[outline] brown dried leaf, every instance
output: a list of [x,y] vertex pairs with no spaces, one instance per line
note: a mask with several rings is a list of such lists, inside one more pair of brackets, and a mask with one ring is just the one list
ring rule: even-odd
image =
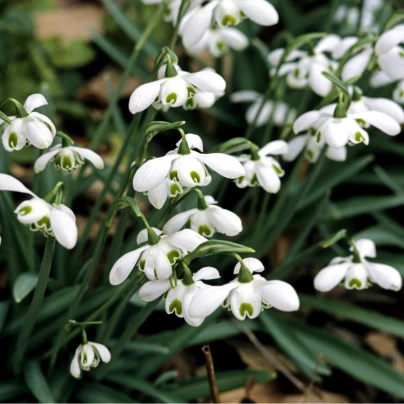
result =
[[370,332],[365,338],[366,344],[370,346],[373,350],[381,356],[385,358],[392,358],[396,354],[397,350],[397,341],[392,337],[384,333],[380,332]]

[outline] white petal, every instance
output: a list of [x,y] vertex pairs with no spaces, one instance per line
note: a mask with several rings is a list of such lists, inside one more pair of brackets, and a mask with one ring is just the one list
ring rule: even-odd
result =
[[204,165],[196,158],[192,155],[186,155],[181,157],[175,162],[179,165],[175,168],[177,168],[177,172],[179,181],[183,186],[188,187],[194,187],[198,185],[203,185],[205,181],[206,177],[206,171]]
[[32,118],[33,117],[40,121],[40,122],[45,124],[51,132],[53,137],[54,138],[56,134],[56,130],[55,126],[51,120],[46,116],[37,112],[33,111],[35,112],[32,112],[28,115]]
[[60,152],[60,148],[59,148],[46,153],[45,153],[35,161],[34,169],[35,173],[38,173],[44,170],[49,161]]
[[184,105],[188,98],[188,93],[187,82],[179,76],[177,76],[172,78],[168,78],[161,86],[161,90],[160,94],[162,105],[168,105],[171,107],[178,107]]
[[331,265],[322,269],[316,276],[314,279],[314,285],[315,289],[321,292],[328,292],[336,286],[342,281],[346,274],[350,263],[343,263],[341,264]]
[[281,140],[277,140],[271,142],[267,144],[259,150],[259,152],[260,156],[275,155],[282,155],[288,152],[288,145],[285,141]]
[[262,306],[262,302],[261,298],[254,281],[249,283],[241,284],[230,293],[229,300],[230,307],[233,314],[238,320],[244,320],[246,316],[252,319],[256,318],[260,314]]
[[350,289],[364,290],[367,286],[367,282],[368,274],[366,268],[361,264],[351,264],[348,269],[345,279],[345,288]]
[[218,270],[216,268],[212,267],[205,267],[200,269],[200,270],[193,274],[193,281],[208,280],[216,279],[220,278],[220,274]]
[[167,199],[168,195],[168,186],[167,182],[163,180],[161,183],[154,188],[148,191],[148,198],[151,204],[157,209],[161,209],[164,205]]
[[23,193],[29,194],[35,197],[37,196],[26,187],[18,180],[11,176],[7,174],[0,174],[0,191],[7,191]]
[[186,251],[191,252],[197,248],[201,244],[207,241],[207,239],[201,236],[193,230],[188,229],[184,229],[172,235],[168,236],[171,243],[176,247]]
[[81,344],[76,350],[72,361],[70,367],[70,373],[71,373],[73,377],[78,378],[80,377],[81,371],[79,363],[79,355],[81,351]]
[[101,157],[96,153],[91,150],[84,148],[70,146],[70,149],[76,151],[79,155],[85,159],[89,160],[95,167],[99,169],[103,169],[104,167],[104,163]]
[[346,160],[347,156],[347,149],[346,147],[336,148],[328,147],[326,151],[326,154],[327,158],[328,158],[335,161],[342,162]]
[[139,259],[141,253],[149,247],[148,245],[139,248],[124,255],[116,262],[111,270],[109,277],[109,280],[112,285],[118,285],[125,281],[134,268]]
[[93,342],[89,342],[97,351],[102,362],[106,363],[110,362],[111,358],[111,354],[109,350],[104,345],[97,343]]
[[196,294],[200,289],[200,287],[195,284],[190,286],[186,287],[186,292],[183,298],[182,304],[183,308],[183,316],[185,321],[190,325],[194,327],[198,327],[203,323],[204,319],[203,317],[193,318],[195,317],[190,316],[189,311],[189,307],[192,300]]
[[370,85],[375,88],[381,87],[383,86],[391,83],[395,81],[385,73],[386,72],[380,71],[372,75],[370,79]]
[[[187,142],[190,149],[197,149],[202,152],[203,152],[203,143],[201,137],[195,134],[186,134],[185,137]],[[177,148],[178,146],[179,148],[182,141],[183,140],[181,140],[176,143]]]
[[214,72],[204,70],[196,73],[193,73],[186,77],[186,80],[190,83],[195,86],[199,89],[207,92],[217,94],[221,94],[225,91],[226,83],[224,79],[218,74]]
[[[19,222],[27,225],[35,223],[44,217],[50,215],[51,206],[43,200],[38,198],[34,198],[31,200],[22,202],[15,210]],[[31,208],[29,212],[27,213],[24,212],[27,207]]]
[[[4,147],[6,151],[11,152],[15,150],[20,150],[25,147],[26,143],[26,128],[23,119],[14,119],[10,125],[6,123],[2,136],[2,142]],[[15,140],[18,142],[15,145]],[[10,141],[10,134],[12,137]],[[14,138],[17,137],[17,139]]]
[[172,266],[169,259],[165,253],[161,252],[154,254],[155,272],[156,270],[157,279],[162,280],[166,280],[171,276],[173,271]]
[[273,167],[263,164],[260,160],[256,164],[256,168],[257,178],[259,183],[266,192],[273,193],[277,193],[281,186],[281,182],[278,175]]
[[380,55],[381,54],[388,52],[397,45],[401,42],[404,42],[404,25],[398,25],[392,29],[382,34],[377,41],[375,46],[376,54]]
[[[148,233],[147,229],[143,229],[138,233],[136,241],[138,245],[148,241]],[[152,229],[159,237],[162,233],[162,231],[154,227],[152,227]]]
[[225,43],[230,47],[238,51],[242,51],[243,50],[248,46],[249,42],[248,37],[243,33],[237,29],[233,28],[223,28],[220,33]]
[[132,114],[135,114],[144,110],[151,106],[158,96],[160,92],[160,88],[165,79],[161,79],[153,82],[144,84],[138,87],[132,94],[129,101],[129,109]]
[[313,63],[310,68],[309,81],[310,86],[316,94],[324,97],[330,93],[332,86],[332,82],[325,77],[322,73],[328,70],[320,63]]
[[321,116],[321,113],[318,111],[310,111],[306,113],[305,113],[298,118],[295,122],[293,126],[293,131],[297,134],[303,131],[305,131],[312,127]]
[[324,129],[324,133],[325,139],[328,145],[335,148],[339,148],[345,146],[348,142],[350,134],[354,130],[351,122],[345,119],[334,119],[329,121],[326,125]]
[[213,170],[222,176],[226,178],[235,179],[245,175],[245,171],[243,167],[239,161],[232,156],[220,153],[210,153],[212,154],[198,155],[198,159],[202,161]]
[[358,38],[353,36],[351,37],[346,37],[340,41],[337,47],[333,50],[332,54],[332,58],[335,59],[340,59],[345,55],[348,50],[358,42]]
[[391,136],[398,135],[401,131],[401,127],[399,123],[388,115],[382,112],[374,111],[366,111],[358,114],[354,114],[349,116],[351,118],[357,119],[357,118],[361,119],[382,131],[383,132]]
[[75,220],[72,219],[71,215],[67,213],[62,209],[58,207],[53,207],[50,213],[50,221],[51,227],[57,241],[63,246],[68,249],[74,248],[77,242],[78,232],[77,226]]
[[235,92],[230,95],[230,101],[234,103],[253,102],[255,102],[261,95],[255,91],[251,90],[245,90],[241,91]]
[[29,113],[33,111],[33,110],[45,105],[49,104],[48,103],[45,97],[41,94],[33,94],[28,97],[25,102],[23,108]]
[[300,304],[298,296],[294,288],[289,284],[285,282],[277,280],[266,282],[260,289],[260,291],[263,301],[273,307],[279,310],[288,312],[291,311],[295,311],[299,309]]
[[53,135],[51,131],[46,124],[42,122],[37,119],[30,117],[24,119],[24,123],[26,130],[26,134],[27,138],[32,145],[37,148],[42,149],[48,148],[52,144],[53,140]]
[[351,58],[345,65],[342,71],[341,76],[343,81],[347,81],[357,76],[362,76],[368,66],[373,52],[372,48],[367,48],[360,52]]
[[170,235],[168,234],[173,234],[177,232],[183,228],[191,216],[199,210],[197,209],[192,209],[187,211],[178,214],[173,217],[164,225],[163,230],[164,233]]
[[396,291],[400,290],[402,286],[402,278],[399,272],[394,268],[390,266],[382,264],[372,263],[366,263],[366,267],[369,273],[372,282],[377,284],[384,289]]
[[337,35],[332,34],[328,35],[327,35],[320,40],[315,47],[316,54],[317,53],[333,52],[341,43],[341,38]]
[[[262,272],[265,270],[264,266],[260,260],[250,257],[252,258],[247,258],[243,259],[243,262],[245,266],[249,269],[251,273],[258,272]],[[238,263],[236,265],[233,273],[238,275],[242,264]]]
[[[368,239],[359,239],[354,241],[357,249],[359,253],[362,258],[366,257],[375,258],[376,256],[376,248],[375,244],[372,240]],[[353,250],[352,246],[351,248],[351,252]]]
[[288,151],[282,157],[285,161],[290,162],[296,159],[298,155],[302,152],[307,143],[308,135],[301,135],[303,136],[298,136],[291,140],[288,144]]
[[372,98],[362,97],[367,107],[372,110],[382,112],[388,115],[394,119],[400,124],[404,124],[404,111],[402,107],[395,102],[391,100],[384,98]]
[[240,0],[240,7],[244,14],[250,19],[256,23],[262,25],[267,26],[276,25],[279,21],[279,17],[278,13],[274,7],[270,3],[265,0]]
[[398,47],[393,49],[386,54],[382,54],[378,59],[378,63],[383,72],[385,72],[391,79],[396,80],[400,80],[404,79],[404,58],[401,56],[403,52],[403,47]]
[[80,364],[82,368],[89,368],[94,362],[95,358],[95,354],[93,349],[90,343],[88,343],[84,345],[83,346],[80,357]]
[[148,302],[154,301],[165,293],[170,289],[170,280],[154,280],[146,282],[140,289],[139,294],[140,298],[145,301]]
[[171,166],[172,161],[179,157],[177,154],[173,154],[149,160],[142,165],[136,172],[133,179],[133,186],[136,192],[144,192],[149,191],[157,186],[166,179],[169,173]]
[[228,210],[218,207],[214,206],[210,206],[207,210],[213,224],[217,231],[228,236],[235,236],[240,233],[243,229],[241,219],[234,213]]

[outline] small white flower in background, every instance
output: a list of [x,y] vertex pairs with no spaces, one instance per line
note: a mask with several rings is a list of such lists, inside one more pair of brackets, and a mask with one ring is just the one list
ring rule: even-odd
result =
[[263,95],[251,90],[244,90],[234,93],[230,96],[230,100],[235,103],[249,102],[253,104],[247,109],[246,116],[246,120],[250,125],[254,123],[255,119],[257,119],[256,126],[259,127],[264,125],[269,122],[271,115],[273,115],[272,121],[274,125],[282,127],[293,122],[296,117],[296,110],[290,107],[285,103],[281,101],[266,101],[262,107]]
[[89,149],[71,146],[62,147],[61,143],[59,145],[57,145],[48,152],[44,154],[36,160],[34,167],[35,174],[43,171],[48,163],[53,160],[56,169],[70,172],[75,169],[78,168],[84,164],[85,160],[89,160],[97,169],[104,169],[104,163],[101,157],[97,154]]
[[241,270],[241,263],[236,264],[234,273],[239,276],[228,284],[220,286],[208,286],[197,292],[191,301],[188,310],[190,316],[203,319],[211,314],[222,305],[232,311],[233,315],[239,320],[243,320],[247,317],[252,318],[256,318],[263,309],[273,307],[282,311],[296,311],[299,307],[299,299],[296,292],[292,286],[285,282],[276,280],[272,281],[268,281],[260,275],[253,275],[254,272],[260,272],[264,271],[264,266],[260,261],[254,258],[247,258],[243,260],[244,266]]
[[192,209],[178,214],[171,218],[165,225],[163,229],[165,234],[174,234],[186,226],[205,237],[212,237],[216,232],[224,234],[228,236],[234,236],[238,234],[242,231],[242,223],[239,217],[232,212],[215,205],[217,203],[212,196],[205,196],[206,206],[196,209]]
[[[154,5],[164,3],[164,17],[163,17],[166,22],[171,22],[174,26],[177,22],[178,16],[182,1],[183,0],[140,0],[146,5]],[[204,0],[192,0],[188,9],[187,14],[194,8]]]
[[[281,157],[288,162],[294,161],[304,149],[305,157],[310,163],[315,163],[318,159],[322,150],[326,145],[324,136],[320,139],[319,143],[316,138],[317,130],[310,129],[306,134],[297,136],[288,142],[288,152]],[[340,162],[345,161],[347,156],[347,147],[333,148],[327,145],[326,157],[332,160]]]
[[[218,96],[223,95],[226,87],[226,83],[222,77],[210,69],[205,69],[196,73],[189,73],[181,70],[178,66],[170,65],[171,66],[163,65],[159,71],[157,80],[140,86],[132,93],[129,103],[129,109],[133,115],[144,110],[153,105],[160,105],[164,107],[180,107],[185,105],[188,99],[192,97],[199,91],[211,93]],[[171,76],[167,78],[168,71]]]
[[200,326],[205,319],[202,317],[192,317],[189,313],[189,306],[194,296],[201,290],[209,286],[201,281],[221,278],[218,270],[212,267],[204,267],[191,276],[186,276],[181,280],[177,280],[177,286],[171,285],[169,280],[162,280],[150,281],[144,284],[139,291],[139,295],[142,300],[149,302],[154,301],[165,293],[165,305],[167,314],[175,313],[178,317],[183,318],[190,325],[196,327]]
[[320,145],[323,137],[326,144],[333,148],[341,148],[348,144],[353,145],[363,142],[367,145],[369,142],[369,137],[367,132],[362,128],[372,125],[388,135],[393,136],[397,135],[402,131],[399,123],[388,115],[382,112],[369,110],[358,113],[350,114],[343,113],[344,117],[335,117],[338,108],[339,106],[335,107],[335,113],[330,112],[330,105],[318,111],[309,111],[300,116],[294,123],[293,129],[296,134],[307,131],[311,128],[316,132],[315,139]]
[[268,26],[277,24],[279,20],[279,16],[276,10],[270,3],[265,0],[211,0],[206,4],[195,8],[186,19],[182,25],[180,31],[183,38],[184,45],[188,48],[195,46],[203,37],[211,26],[214,20],[219,27],[237,26],[245,17],[260,25]]
[[399,82],[393,94],[393,98],[396,102],[400,104],[404,104],[404,80],[403,80]]
[[[334,52],[340,41],[340,37],[336,35],[327,35],[318,42],[311,52],[307,52],[296,50],[288,56],[285,65],[280,68],[279,72],[279,76],[287,75],[287,83],[292,88],[303,88],[309,85],[315,93],[321,96],[325,96],[331,91],[332,85],[331,81],[324,76],[322,72],[333,72],[339,65],[324,54]],[[279,67],[284,50],[282,49],[276,49],[268,55],[268,61],[275,67]]]
[[90,371],[90,369],[98,367],[100,362],[108,363],[111,359],[111,355],[109,350],[104,345],[97,343],[88,341],[86,344],[82,344],[76,349],[75,354],[71,363],[70,372],[74,378],[79,378],[81,375],[81,371]]
[[213,55],[215,57],[219,57],[226,53],[229,49],[233,49],[237,51],[241,51],[248,47],[249,42],[247,36],[238,29],[229,27],[214,27],[216,28],[211,28],[207,31],[199,42],[193,46],[187,49],[192,54],[200,54],[206,51]]
[[203,143],[199,136],[192,134],[186,134],[184,140],[178,141],[176,150],[169,151],[165,156],[149,160],[142,165],[134,175],[133,184],[135,191],[140,192],[148,192],[150,202],[158,209],[163,206],[168,196],[174,196],[182,192],[183,187],[192,188],[198,186],[207,186],[211,181],[211,177],[207,169],[206,165],[225,178],[235,179],[243,176],[245,172],[243,167],[237,159],[222,153],[201,154],[192,149],[197,149],[203,152]]
[[122,256],[114,265],[110,273],[109,278],[111,285],[118,285],[126,280],[134,268],[137,263],[139,269],[144,272],[149,280],[167,280],[172,274],[172,267],[177,261],[188,253],[193,251],[201,244],[208,240],[188,228],[171,235],[163,235],[160,229],[152,228],[155,233],[158,237],[158,241],[153,245],[148,238],[148,233],[146,229],[141,231],[137,237],[137,243],[140,244],[147,242],[148,244],[142,246],[137,249]]
[[383,73],[393,80],[404,80],[404,48],[400,46],[400,43],[404,43],[404,24],[400,24],[380,36],[375,46],[375,51],[378,58],[378,63]]
[[269,143],[262,148],[255,155],[242,155],[237,158],[243,163],[245,171],[245,175],[239,178],[235,181],[237,186],[240,188],[260,186],[266,191],[270,193],[277,193],[281,186],[280,178],[283,177],[284,173],[278,161],[269,155],[284,155],[288,150],[288,143],[278,140]]
[[314,285],[316,289],[322,292],[327,292],[337,286],[340,282],[344,281],[345,288],[362,290],[368,287],[372,284],[376,284],[384,289],[396,291],[400,290],[402,286],[402,279],[400,273],[394,268],[390,266],[367,261],[365,257],[376,258],[376,250],[374,242],[369,239],[360,239],[355,241],[356,251],[351,247],[351,251],[355,253],[348,257],[337,257],[332,260],[329,265],[318,273],[314,280]]
[[26,146],[32,145],[37,148],[42,149],[48,148],[52,143],[56,133],[55,127],[49,118],[44,115],[34,111],[36,109],[47,104],[45,97],[41,94],[33,94],[27,98],[23,106],[28,116],[19,118],[15,116],[10,116],[9,119],[13,122],[9,124],[0,119],[0,124],[3,128],[2,139],[4,149],[10,152],[17,150],[20,150]]
[[4,174],[0,174],[0,191],[8,191],[29,194],[33,196],[33,199],[23,202],[16,208],[15,212],[19,222],[29,227],[33,231],[40,231],[47,237],[55,237],[58,242],[64,247],[68,249],[74,248],[77,241],[78,233],[75,215],[68,207],[63,204],[57,205],[53,205],[38,197],[27,188],[19,181],[10,175]]

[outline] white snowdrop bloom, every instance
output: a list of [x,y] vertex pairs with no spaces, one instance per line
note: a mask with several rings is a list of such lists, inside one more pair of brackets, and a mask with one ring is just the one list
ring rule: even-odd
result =
[[70,368],[70,372],[73,377],[78,378],[81,376],[81,371],[90,371],[91,368],[96,368],[101,361],[105,363],[110,362],[111,358],[111,354],[107,347],[101,344],[89,341],[85,344],[82,344],[76,349],[75,354],[71,363]]
[[139,269],[144,272],[149,280],[167,280],[172,274],[172,266],[181,258],[198,247],[201,244],[208,240],[188,228],[171,235],[163,235],[161,230],[152,227],[155,234],[153,239],[150,238],[147,229],[143,230],[137,235],[137,244],[148,243],[124,255],[116,262],[110,272],[109,278],[111,285],[118,285],[126,280],[134,268],[137,263]]
[[334,148],[341,148],[348,144],[353,145],[363,142],[366,146],[369,142],[369,137],[367,132],[362,128],[372,125],[388,135],[393,136],[398,135],[401,131],[400,124],[394,119],[388,115],[382,112],[369,110],[357,113],[347,114],[336,106],[334,114],[330,111],[329,106],[319,111],[310,111],[300,116],[294,123],[293,129],[296,134],[306,131],[311,128],[316,131],[315,139],[320,145],[323,137],[327,145]]
[[379,66],[384,73],[393,80],[404,80],[404,47],[398,45],[404,42],[404,24],[400,24],[380,36],[375,46],[375,51],[378,58],[378,62]]
[[48,152],[44,154],[36,160],[34,167],[35,174],[43,171],[48,163],[53,160],[56,169],[70,172],[75,169],[78,168],[84,164],[85,160],[89,160],[97,169],[104,169],[104,163],[101,157],[94,152],[88,149],[79,147],[71,146],[62,147],[62,144],[57,145]]
[[[324,136],[317,142],[316,135],[317,131],[311,128],[306,134],[297,136],[288,142],[288,152],[281,157],[288,162],[294,161],[304,149],[305,158],[311,163],[315,163],[318,159],[322,150],[326,145]],[[335,161],[342,162],[346,160],[347,154],[347,147],[333,148],[327,145],[326,157]]]
[[190,325],[196,327],[200,326],[205,319],[202,317],[192,317],[189,313],[189,305],[195,295],[201,290],[209,286],[201,281],[221,278],[218,270],[212,267],[204,267],[191,276],[191,274],[186,274],[182,280],[177,280],[176,286],[171,285],[169,280],[160,280],[150,281],[144,284],[139,291],[139,295],[142,300],[149,302],[154,301],[165,293],[165,306],[167,314],[175,313],[178,317],[183,318]]
[[402,286],[402,279],[400,273],[394,268],[390,266],[367,261],[365,257],[376,258],[376,250],[374,242],[369,239],[360,239],[355,241],[356,249],[350,248],[355,253],[348,257],[337,257],[332,260],[328,266],[320,271],[316,276],[314,280],[314,285],[316,289],[322,292],[327,292],[337,286],[340,282],[344,282],[345,288],[362,290],[368,287],[372,284],[376,284],[385,289],[396,291],[400,290]]
[[269,143],[251,155],[242,155],[238,158],[243,164],[246,174],[236,180],[236,185],[240,188],[260,186],[266,191],[270,193],[276,193],[279,191],[281,184],[280,178],[284,176],[284,172],[281,167],[278,161],[269,155],[284,155],[288,150],[288,144],[280,139]]
[[196,73],[189,73],[181,70],[178,66],[170,65],[164,65],[159,71],[158,80],[141,85],[132,93],[129,103],[129,109],[133,115],[144,110],[153,105],[159,104],[163,106],[176,107],[184,106],[189,98],[193,97],[197,91],[212,93],[219,96],[223,94],[227,85],[221,76],[210,69],[205,69]]
[[173,234],[177,232],[185,226],[186,226],[205,237],[212,237],[216,232],[224,234],[228,236],[234,236],[238,234],[242,231],[242,223],[239,217],[232,212],[215,205],[217,203],[212,196],[205,196],[205,206],[203,206],[180,213],[171,218],[165,225],[163,229],[164,233],[169,234]]
[[267,0],[209,0],[207,4],[197,7],[186,20],[181,28],[181,32],[185,46],[188,48],[194,46],[200,41],[211,26],[213,20],[217,23],[219,27],[223,27],[236,26],[241,22],[243,18],[247,18],[260,25],[268,26],[277,24],[279,20],[279,16],[275,8]]
[[197,318],[205,318],[214,312],[221,305],[231,310],[234,316],[239,320],[243,320],[247,317],[252,319],[257,317],[263,309],[273,307],[282,311],[296,311],[299,307],[299,299],[296,292],[292,286],[285,282],[276,280],[272,281],[268,281],[260,275],[253,275],[254,272],[260,272],[264,271],[264,266],[260,261],[254,258],[247,258],[243,260],[243,268],[239,262],[235,268],[234,272],[238,277],[226,285],[218,286],[209,286],[198,291],[191,301],[188,311],[191,316]]
[[266,101],[262,107],[263,95],[251,90],[244,90],[242,91],[236,92],[231,95],[230,100],[235,103],[247,102],[253,104],[247,109],[246,116],[246,120],[250,125],[254,123],[255,119],[257,119],[256,124],[258,128],[268,123],[271,116],[273,115],[272,120],[274,125],[282,127],[293,122],[296,117],[296,110],[290,107],[285,103],[281,101]]
[[396,102],[400,104],[404,104],[404,80],[403,80],[399,82],[393,94],[393,98]]
[[198,43],[187,49],[191,54],[200,54],[206,51],[213,55],[215,57],[219,57],[226,53],[229,49],[233,49],[237,51],[242,51],[248,46],[249,42],[247,36],[238,29],[230,27],[215,27],[209,29]]
[[[340,42],[340,38],[336,35],[327,35],[319,41],[315,47],[309,52],[305,52],[297,50],[289,55],[284,66],[280,68],[279,73],[280,77],[286,75],[288,85],[292,88],[303,88],[309,85],[315,93],[321,96],[326,96],[330,91],[332,87],[332,83],[323,74],[323,72],[333,72],[337,67],[337,63],[327,57],[325,53],[330,53],[334,51]],[[268,59],[273,66],[278,67],[282,57],[284,50],[277,49],[268,54]]]
[[0,124],[3,128],[2,137],[3,146],[7,151],[11,152],[15,150],[20,150],[26,146],[32,145],[37,148],[42,149],[48,148],[51,145],[56,134],[56,130],[54,125],[49,118],[44,115],[34,111],[36,109],[47,104],[45,97],[41,94],[33,94],[27,98],[23,106],[27,116],[18,117],[14,116],[7,117],[13,122],[9,124],[0,119]]
[[[198,186],[204,186],[209,184],[211,179],[206,166],[207,166],[225,178],[235,179],[243,176],[245,172],[243,167],[237,159],[222,153],[200,154],[193,149],[203,150],[203,143],[199,136],[192,134],[187,134],[184,139],[177,143],[177,148],[167,153],[165,156],[149,160],[140,167],[135,174],[133,181],[133,186],[136,192],[153,192],[153,198],[157,206],[162,206],[167,197],[173,194],[181,193],[183,187],[192,188]],[[171,182],[170,186],[166,187],[168,178]]]
[[34,198],[23,202],[16,208],[15,212],[19,222],[27,226],[33,231],[40,231],[47,237],[55,237],[58,242],[64,247],[68,249],[74,248],[77,242],[78,233],[75,215],[68,207],[63,204],[57,205],[53,205],[38,197],[15,178],[6,174],[0,174],[0,191],[9,191],[28,194]]

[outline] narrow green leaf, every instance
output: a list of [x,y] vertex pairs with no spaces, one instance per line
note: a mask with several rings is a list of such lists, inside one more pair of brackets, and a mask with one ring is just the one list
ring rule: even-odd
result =
[[389,18],[385,25],[383,29],[383,32],[387,31],[391,29],[403,21],[404,21],[404,11],[402,10],[398,10]]
[[82,382],[77,390],[75,391],[74,396],[79,402],[86,403],[132,403],[136,402],[130,397],[124,393],[118,390],[113,389],[107,386],[94,382]]
[[25,272],[27,273],[20,274],[17,278],[13,286],[13,296],[16,303],[19,303],[34,290],[37,284],[38,280],[38,275],[30,272]]
[[44,403],[53,403],[55,402],[50,389],[46,380],[42,372],[42,370],[38,361],[30,360],[25,365],[23,369],[24,373],[25,380],[28,386],[32,393],[39,402]]
[[8,301],[1,301],[0,304],[0,331],[1,331],[5,322],[8,312],[10,306],[10,302]]
[[19,402],[15,399],[27,393],[28,391],[26,387],[17,379],[2,381],[0,383],[0,402],[4,403],[5,402]]

